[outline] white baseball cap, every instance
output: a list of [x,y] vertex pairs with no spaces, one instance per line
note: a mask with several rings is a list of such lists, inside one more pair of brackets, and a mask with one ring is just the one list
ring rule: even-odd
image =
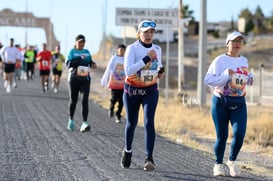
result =
[[237,31],[233,31],[232,33],[228,34],[227,38],[226,39],[226,43],[227,45],[229,41],[232,40],[236,39],[237,37],[241,37],[243,39],[244,38],[242,34],[241,33]]

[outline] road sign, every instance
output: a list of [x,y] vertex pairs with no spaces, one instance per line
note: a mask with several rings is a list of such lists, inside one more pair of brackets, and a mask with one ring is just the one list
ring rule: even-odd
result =
[[178,9],[162,9],[136,8],[116,8],[116,25],[129,26],[137,26],[140,21],[148,19],[148,20],[152,20],[156,22],[158,27],[171,27],[173,28],[178,27],[179,23],[178,18]]

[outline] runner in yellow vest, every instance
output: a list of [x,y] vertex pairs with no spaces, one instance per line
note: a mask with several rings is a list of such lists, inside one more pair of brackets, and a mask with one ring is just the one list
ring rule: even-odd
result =
[[63,62],[65,62],[65,58],[60,52],[60,47],[59,45],[55,47],[55,52],[52,52],[52,70],[53,74],[52,79],[52,88],[53,88],[55,93],[57,93],[59,89],[60,80],[62,73],[63,66]]
[[[32,46],[28,46],[26,52],[25,50],[24,56],[25,60],[24,58],[26,69],[26,73],[27,81],[32,80],[33,80],[34,70],[34,64],[35,56],[34,47]],[[29,74],[30,71],[30,76]]]

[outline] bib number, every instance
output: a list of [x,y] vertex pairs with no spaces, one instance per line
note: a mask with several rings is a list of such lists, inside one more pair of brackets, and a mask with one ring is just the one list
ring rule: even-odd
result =
[[42,60],[42,63],[43,67],[48,67],[49,65],[47,60]]
[[155,70],[141,70],[141,79],[144,83],[149,82],[154,82],[152,81],[156,78],[157,74],[157,71]]
[[83,66],[78,66],[77,69],[77,76],[85,77],[89,75],[90,69],[89,67]]

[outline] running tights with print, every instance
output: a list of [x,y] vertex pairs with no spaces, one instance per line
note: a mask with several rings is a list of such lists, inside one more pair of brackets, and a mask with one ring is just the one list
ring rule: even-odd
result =
[[[152,158],[155,140],[155,136],[154,119],[156,109],[158,101],[158,91],[157,86],[154,85],[147,88],[141,88],[141,92],[145,94],[132,94],[128,93],[125,89],[123,96],[124,107],[126,112],[127,118],[125,130],[125,149],[128,150],[132,150],[132,144],[134,137],[134,132],[137,125],[139,115],[139,111],[141,104],[143,108],[144,119],[145,141],[145,146],[146,154],[147,158]],[[137,88],[133,88],[133,92],[138,92]]]
[[86,79],[82,80],[76,79],[71,78],[71,79],[69,83],[69,93],[70,97],[69,106],[69,113],[70,119],[73,119],[76,107],[77,101],[78,101],[79,93],[82,93],[82,113],[83,121],[87,121],[89,108],[88,109],[88,105],[90,86],[90,82],[92,81]]
[[233,135],[232,141],[230,147],[230,149],[229,160],[234,161],[236,160],[243,143],[246,131],[247,121],[247,110],[245,102],[243,105],[236,109],[228,109],[223,107],[221,101],[217,96],[213,96],[212,101],[211,111],[213,120],[214,122],[216,133],[217,138],[214,146],[214,150],[216,158],[216,163],[219,164],[223,163],[223,159],[225,151],[226,146],[226,142],[228,138],[228,133],[229,121],[231,122]]

